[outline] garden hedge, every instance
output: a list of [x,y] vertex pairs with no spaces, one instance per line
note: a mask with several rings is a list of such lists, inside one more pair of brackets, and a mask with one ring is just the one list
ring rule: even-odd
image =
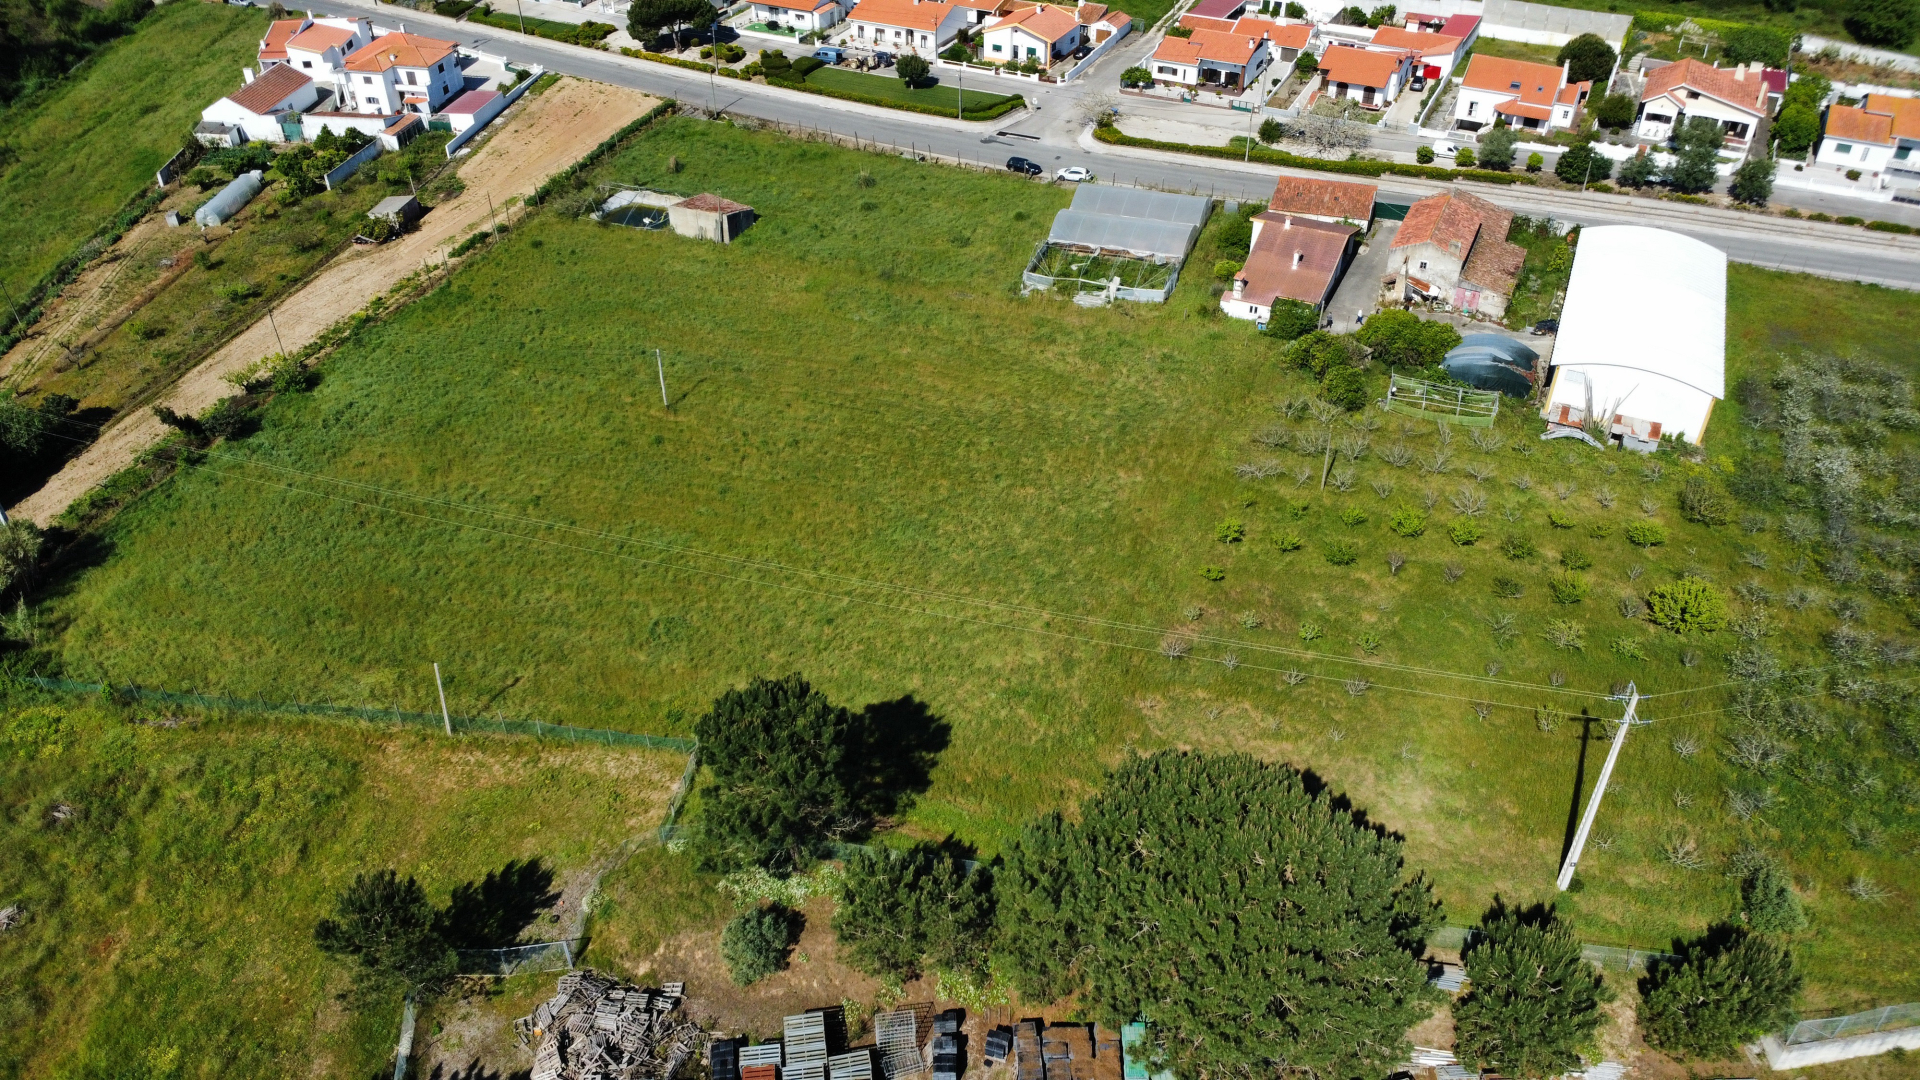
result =
[[1303,156],[1256,146],[1247,154],[1229,147],[1197,146],[1129,136],[1110,126],[1096,128],[1094,137],[1109,144],[1141,147],[1229,159],[1239,154],[1245,159],[1267,164],[1373,177],[1390,174],[1448,181],[1466,179],[1499,184],[1535,184],[1529,175],[1470,169],[1455,169],[1377,161],[1334,161]]
[[686,60],[662,54],[625,47],[618,49],[622,55],[702,72],[711,72],[721,76],[736,79],[746,78],[736,70],[725,66]]
[[[944,117],[953,115],[953,111],[944,108],[894,100],[872,95],[813,85],[799,81],[767,77],[769,85],[865,104]],[[979,121],[995,119],[1026,103],[1021,95],[1013,95],[986,109],[964,111],[961,115],[962,120]]]

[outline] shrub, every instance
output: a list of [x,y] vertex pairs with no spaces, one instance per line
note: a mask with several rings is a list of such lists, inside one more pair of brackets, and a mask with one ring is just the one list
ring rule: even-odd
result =
[[1524,534],[1510,533],[1503,537],[1501,544],[1502,551],[1509,559],[1518,560],[1530,559],[1539,553],[1534,540]]
[[1370,398],[1364,374],[1350,365],[1340,364],[1329,370],[1320,387],[1320,394],[1323,399],[1350,412],[1356,412],[1365,408]]
[[1642,644],[1638,639],[1630,637],[1615,638],[1610,647],[1612,652],[1616,655],[1625,659],[1644,661],[1647,657]]
[[1334,367],[1347,364],[1353,354],[1351,339],[1322,330],[1314,330],[1297,338],[1287,351],[1287,363],[1309,372],[1317,379],[1323,379]]
[[1524,595],[1524,585],[1516,579],[1505,575],[1496,575],[1492,580],[1491,585],[1496,596],[1507,599],[1518,599]]
[[262,295],[259,286],[243,281],[222,286],[218,290],[221,296],[230,302],[242,302]]
[[1792,887],[1791,878],[1777,862],[1769,858],[1763,858],[1755,862],[1742,877],[1741,888],[1744,920],[1749,928],[1762,934],[1783,934],[1794,933],[1807,928],[1807,918],[1799,897]]
[[1357,505],[1349,505],[1343,509],[1339,515],[1339,520],[1344,524],[1350,527],[1356,527],[1365,523],[1368,519],[1367,513]]
[[1476,162],[1475,153],[1471,147],[1461,146],[1455,149],[1454,157],[1456,168],[1472,168]]
[[787,967],[789,950],[794,939],[795,913],[777,904],[740,913],[727,923],[721,935],[720,952],[735,985],[748,986]]
[[1575,527],[1575,522],[1571,515],[1557,509],[1549,509],[1547,513],[1548,522],[1555,529],[1571,529]]
[[1649,617],[1656,624],[1676,632],[1713,632],[1725,627],[1728,619],[1728,609],[1724,598],[1711,584],[1700,578],[1689,576],[1657,586],[1649,591],[1646,600]]
[[1461,343],[1461,335],[1451,324],[1439,321],[1426,321],[1409,311],[1387,310],[1371,316],[1354,335],[1355,339],[1372,350],[1372,358],[1390,366],[1413,368],[1439,364],[1449,351]]
[[454,955],[440,932],[438,915],[414,877],[401,878],[389,869],[359,875],[336,896],[333,916],[319,920],[314,929],[314,941],[322,953],[356,959],[361,980],[375,984],[398,982],[410,986],[445,978],[455,970]]
[[1432,147],[1428,145],[1420,145],[1416,151],[1416,162],[1423,165],[1429,165],[1433,163],[1436,156]]
[[1279,297],[1274,303],[1264,330],[1267,335],[1283,341],[1292,341],[1312,331],[1318,323],[1320,317],[1313,307],[1300,301]]
[[1525,912],[1512,910],[1499,902],[1481,921],[1481,934],[1463,955],[1470,990],[1453,1006],[1460,1060],[1510,1076],[1531,1077],[1553,1076],[1580,1065],[1579,1049],[1589,1043],[1603,1018],[1600,1006],[1613,997],[1596,969],[1582,958],[1582,948],[1570,926],[1551,909],[1539,906]]
[[1229,544],[1241,542],[1245,537],[1246,527],[1244,521],[1236,518],[1227,518],[1216,524],[1215,535],[1216,541]]
[[1666,528],[1652,522],[1636,521],[1628,524],[1625,529],[1625,535],[1630,543],[1645,548],[1664,544],[1668,538]]
[[1582,575],[1572,571],[1564,571],[1553,575],[1549,578],[1549,590],[1554,602],[1558,604],[1569,605],[1581,602],[1590,596],[1590,585]]
[[826,66],[824,61],[812,56],[804,56],[793,61],[791,67],[795,76],[803,79],[814,71]]
[[1844,215],[1833,219],[1835,223],[1853,226],[1859,226],[1865,224],[1864,219],[1853,215]]
[[992,873],[984,868],[969,873],[955,853],[935,843],[919,842],[901,852],[878,848],[859,850],[846,860],[845,877],[832,925],[848,964],[876,977],[906,980],[928,967],[979,972],[984,969],[994,921]]
[[1793,1000],[1803,983],[1788,949],[1743,928],[1721,925],[1699,938],[1682,944],[1678,958],[1655,961],[1641,985],[1643,998],[1639,1013],[1640,1024],[1650,1043],[1670,1053],[1719,1058],[1733,1055],[1738,1046],[1779,1026],[1789,1018]]
[[1525,165],[1526,169],[1529,173],[1537,173],[1543,170],[1545,162],[1543,155],[1538,152],[1533,152],[1528,155]]
[[1269,117],[1260,124],[1257,134],[1258,139],[1264,144],[1271,145],[1282,140],[1286,135],[1285,127],[1276,119]]
[[251,433],[255,429],[257,421],[251,409],[247,408],[240,396],[230,396],[221,400],[200,415],[198,422],[199,427],[210,439],[237,440]]
[[1218,582],[1224,580],[1226,573],[1225,568],[1214,565],[1203,565],[1199,570],[1199,575],[1209,582]]
[[1687,521],[1710,526],[1724,525],[1730,520],[1733,507],[1730,499],[1704,478],[1696,476],[1688,478],[1679,497],[1682,515]]
[[1326,562],[1335,566],[1351,565],[1357,560],[1359,547],[1355,541],[1344,539],[1333,539],[1323,543],[1323,556]]
[[1786,66],[1792,42],[1793,34],[1777,28],[1747,24],[1728,31],[1723,37],[1724,57],[1729,64],[1743,64],[1757,61],[1771,67],[1782,68]]
[[1281,552],[1291,552],[1299,550],[1304,546],[1304,539],[1296,532],[1284,532],[1274,536],[1271,540],[1272,545]]
[[792,61],[785,57],[780,50],[763,50],[759,60],[762,70],[768,78],[785,78],[791,76],[792,66]]
[[1153,82],[1152,74],[1146,67],[1136,66],[1127,69],[1120,75],[1122,87],[1135,88],[1151,86]]
[[1428,519],[1425,513],[1412,507],[1402,506],[1395,511],[1388,522],[1388,528],[1397,535],[1410,538],[1423,535],[1427,527]]
[[1569,570],[1579,571],[1591,568],[1593,564],[1592,558],[1582,550],[1577,548],[1569,548],[1562,552],[1560,560],[1563,567]]
[[1613,522],[1602,521],[1591,524],[1588,528],[1589,536],[1596,539],[1605,539],[1612,535],[1614,528]]
[[1585,629],[1582,623],[1572,620],[1554,620],[1549,623],[1546,636],[1556,648],[1571,650],[1583,650],[1585,643]]
[[1231,281],[1234,276],[1240,271],[1242,263],[1230,260],[1215,261],[1212,271],[1215,280],[1223,282]]
[[1449,539],[1458,546],[1471,546],[1481,539],[1483,534],[1480,528],[1472,519],[1463,517],[1452,522],[1448,529]]

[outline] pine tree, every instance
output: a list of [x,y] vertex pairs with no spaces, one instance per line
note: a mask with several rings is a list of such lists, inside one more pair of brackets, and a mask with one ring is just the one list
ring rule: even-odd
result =
[[1424,878],[1407,878],[1398,840],[1377,830],[1326,790],[1311,790],[1297,770],[1244,755],[1219,756],[1169,751],[1125,762],[1082,807],[1077,825],[1053,815],[1028,827],[1010,850],[1002,877],[999,953],[1019,990],[1045,998],[1076,990],[1098,1020],[1116,1024],[1150,1014],[1156,1052],[1177,1076],[1305,1074],[1332,1080],[1381,1076],[1405,1057],[1405,1030],[1424,1016],[1431,995],[1419,957],[1439,909]]
[[1595,970],[1584,959],[1571,927],[1551,909],[1511,910],[1499,902],[1482,920],[1482,936],[1463,956],[1470,989],[1453,1007],[1460,1058],[1514,1077],[1550,1077],[1579,1066],[1579,1048],[1589,1043],[1602,1019],[1600,1005],[1613,996]]
[[1741,889],[1746,924],[1757,933],[1786,934],[1806,929],[1807,918],[1799,897],[1793,890],[1790,877],[1776,862],[1768,859],[1753,867],[1743,878]]
[[372,988],[397,981],[408,986],[434,982],[452,974],[455,958],[439,930],[439,919],[422,888],[412,876],[402,879],[390,869],[360,874],[336,898],[334,916],[320,920],[314,930],[315,943],[323,953],[357,959],[362,988]]
[[1650,1043],[1668,1052],[1714,1058],[1733,1053],[1739,1045],[1785,1022],[1802,981],[1788,949],[1744,928],[1723,925],[1682,946],[1680,957],[1656,964],[1643,981],[1639,1021]]
[[994,919],[992,874],[983,868],[969,873],[958,856],[936,844],[920,843],[902,852],[874,849],[856,852],[847,862],[844,882],[833,922],[844,959],[855,968],[878,977],[908,980],[927,967],[983,972]]
[[797,922],[796,912],[776,904],[743,912],[729,921],[722,931],[720,950],[731,979],[739,986],[747,986],[787,968],[787,955],[792,944]]

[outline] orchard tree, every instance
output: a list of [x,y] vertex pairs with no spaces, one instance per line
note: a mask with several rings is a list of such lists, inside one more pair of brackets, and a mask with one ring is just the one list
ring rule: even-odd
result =
[[1366,408],[1370,395],[1364,371],[1348,364],[1339,364],[1329,369],[1320,386],[1320,398],[1349,412],[1357,412]]
[[1708,1058],[1730,1056],[1742,1044],[1773,1029],[1788,1019],[1802,980],[1786,947],[1744,928],[1723,925],[1682,946],[1678,958],[1655,962],[1643,982],[1639,1021],[1650,1043],[1669,1053]]
[[360,874],[337,895],[333,916],[319,920],[314,931],[315,943],[323,953],[357,960],[361,987],[370,990],[398,983],[410,987],[438,982],[454,972],[454,955],[441,933],[439,915],[414,877],[400,878],[393,869]]
[[1433,997],[1419,956],[1441,913],[1425,879],[1407,874],[1399,841],[1289,766],[1236,755],[1165,751],[1122,763],[1070,823],[1056,813],[1029,825],[1011,847],[999,876],[999,957],[1022,997],[1046,1001],[1072,992],[1100,1023],[1118,1024],[1151,1015],[1151,1053],[1178,1076],[1310,1075],[1323,1080],[1356,1080],[1383,1075],[1406,1057],[1406,1030],[1425,1016]]
[[994,921],[992,874],[983,867],[970,873],[957,855],[938,844],[921,842],[902,852],[873,848],[856,852],[846,863],[845,876],[833,924],[844,958],[855,968],[877,977],[906,981],[928,968],[984,972]]
[[1570,82],[1591,81],[1603,87],[1613,71],[1616,55],[1612,47],[1600,35],[1590,32],[1578,35],[1563,45],[1556,56],[1555,64],[1570,64],[1568,78]]
[[1603,1017],[1599,1007],[1612,996],[1595,969],[1585,961],[1571,927],[1551,909],[1539,906],[1523,911],[1510,909],[1498,901],[1482,920],[1481,935],[1463,955],[1470,990],[1453,1006],[1458,1052],[1461,1059],[1512,1077],[1545,1077],[1558,1075],[1580,1065],[1579,1049],[1590,1042]]
[[1439,364],[1450,350],[1458,346],[1462,339],[1457,329],[1445,322],[1424,320],[1410,311],[1386,310],[1371,316],[1354,335],[1355,339],[1372,350],[1372,358],[1392,367],[1415,368]]

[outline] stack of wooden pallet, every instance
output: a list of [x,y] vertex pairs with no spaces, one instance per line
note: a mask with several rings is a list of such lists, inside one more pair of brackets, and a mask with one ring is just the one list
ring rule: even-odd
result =
[[826,1080],[826,1065],[829,1054],[826,1019],[823,1011],[817,1010],[784,1018],[784,1036],[785,1056],[783,1080]]
[[707,1037],[697,1026],[676,1015],[683,998],[684,985],[672,982],[658,989],[644,989],[589,970],[570,971],[560,977],[555,995],[513,1025],[522,1042],[535,1050],[532,1080],[669,1080],[688,1059],[702,1051]]

